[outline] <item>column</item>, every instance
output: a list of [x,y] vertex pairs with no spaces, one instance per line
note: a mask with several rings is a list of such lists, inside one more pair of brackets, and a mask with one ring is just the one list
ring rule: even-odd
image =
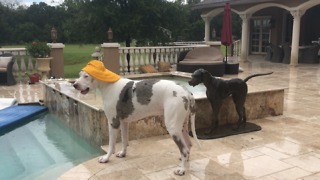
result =
[[300,25],[301,17],[304,13],[304,11],[298,10],[292,10],[294,11],[290,11],[290,12],[294,19],[293,24],[292,42],[291,47],[291,54],[290,65],[294,66],[298,65],[298,59],[299,47],[300,29]]
[[248,14],[240,14],[240,16],[242,20],[242,27],[241,44],[240,61],[242,62],[246,62],[248,57],[249,38],[249,33],[250,35],[249,28],[249,21],[250,15]]
[[202,18],[205,22],[205,36],[204,40],[205,42],[209,42],[210,40],[210,22],[212,18],[213,17],[201,16]]
[[50,63],[50,68],[51,68],[50,72],[50,76],[54,76],[56,78],[64,78],[64,61],[63,50],[65,46],[64,44],[60,43],[48,43],[47,45],[51,47],[51,49],[50,56],[53,58]]
[[106,68],[111,71],[115,73],[120,74],[120,57],[119,50],[120,44],[118,43],[104,43],[100,46],[103,48],[103,56],[102,60]]

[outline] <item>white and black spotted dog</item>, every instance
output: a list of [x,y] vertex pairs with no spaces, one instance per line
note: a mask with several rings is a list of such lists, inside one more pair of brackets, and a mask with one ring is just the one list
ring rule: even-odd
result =
[[177,175],[184,175],[192,144],[188,132],[188,122],[191,121],[192,134],[200,148],[200,145],[195,132],[195,101],[193,95],[185,88],[172,81],[166,80],[149,79],[138,81],[127,79],[122,77],[117,81],[113,83],[104,82],[94,78],[84,71],[80,71],[80,79],[77,79],[73,86],[83,94],[87,94],[91,88],[98,88],[100,91],[103,99],[104,111],[108,120],[109,134],[109,149],[106,155],[99,158],[99,162],[104,163],[108,161],[111,155],[115,153],[115,144],[119,128],[121,129],[122,145],[122,150],[115,155],[121,158],[126,156],[126,154],[128,143],[128,123],[142,119],[146,117],[157,115],[163,115],[167,130],[180,150],[181,156],[181,166],[177,168],[174,172]]

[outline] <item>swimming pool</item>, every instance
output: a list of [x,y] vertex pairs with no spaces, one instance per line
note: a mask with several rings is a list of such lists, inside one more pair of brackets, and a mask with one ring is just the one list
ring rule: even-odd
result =
[[76,134],[54,115],[49,113],[45,113],[35,117],[31,122],[8,133],[0,136],[0,179],[55,179],[69,169],[87,160],[91,159],[100,155],[101,151],[97,148],[91,145],[82,138]]

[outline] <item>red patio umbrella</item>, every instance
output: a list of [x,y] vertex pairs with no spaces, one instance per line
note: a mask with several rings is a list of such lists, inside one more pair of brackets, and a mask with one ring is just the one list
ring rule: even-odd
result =
[[[232,23],[231,8],[229,3],[226,3],[224,10],[223,22],[221,34],[221,43],[226,46],[230,46],[232,43]],[[228,47],[226,47],[226,63],[227,61],[227,51]]]

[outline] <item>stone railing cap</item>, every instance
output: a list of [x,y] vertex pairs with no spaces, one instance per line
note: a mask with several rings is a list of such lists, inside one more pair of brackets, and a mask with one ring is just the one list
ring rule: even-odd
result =
[[47,45],[48,45],[52,48],[63,48],[66,46],[62,43],[47,43]]
[[104,43],[100,46],[104,48],[109,47],[120,47],[120,44],[118,43]]

